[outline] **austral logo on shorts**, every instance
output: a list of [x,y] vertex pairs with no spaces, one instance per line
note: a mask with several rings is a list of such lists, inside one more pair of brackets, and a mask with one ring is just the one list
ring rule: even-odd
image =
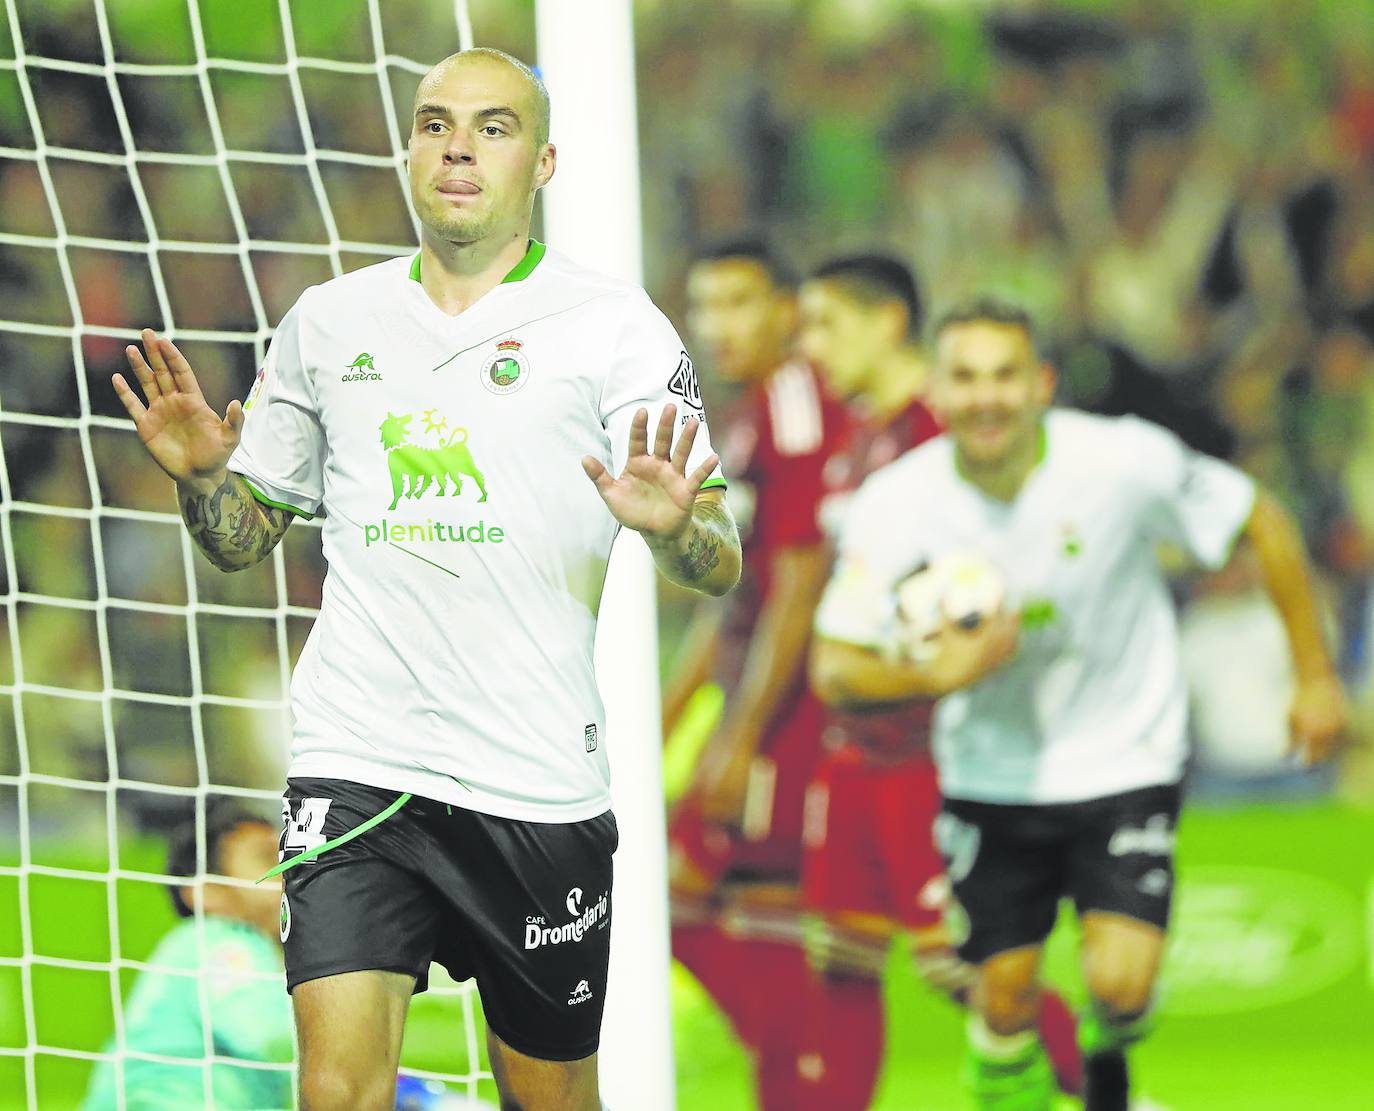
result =
[[609,922],[609,892],[603,892],[595,901],[578,912],[581,902],[581,889],[574,888],[568,895],[567,902],[570,912],[576,915],[572,920],[561,925],[552,927],[546,925],[543,916],[530,915],[526,917],[525,932],[525,950],[532,950],[542,946],[581,942],[593,928],[604,929]]

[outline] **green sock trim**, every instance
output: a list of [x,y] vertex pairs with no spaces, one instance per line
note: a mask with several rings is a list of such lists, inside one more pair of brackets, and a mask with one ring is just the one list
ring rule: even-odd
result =
[[406,791],[384,810],[353,829],[334,839],[280,862],[256,882],[260,883],[276,876],[291,868],[352,840],[378,825],[397,812],[407,802],[412,798],[412,794]]
[[1051,1066],[1041,1043],[1035,1039],[1023,1051],[1009,1058],[991,1057],[970,1045],[965,1074],[966,1084],[973,1094],[975,1105],[980,1111],[1050,1111],[1056,1095],[1057,1087]]
[[1128,1023],[1118,1023],[1105,1016],[1096,1007],[1091,1007],[1081,1016],[1078,1028],[1078,1041],[1080,1049],[1085,1056],[1119,1052],[1148,1035],[1154,1027],[1154,1013],[1150,1011]]

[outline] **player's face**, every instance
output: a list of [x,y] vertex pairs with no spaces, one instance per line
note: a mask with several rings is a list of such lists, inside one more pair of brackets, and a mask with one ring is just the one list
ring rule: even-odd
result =
[[465,244],[492,237],[516,236],[527,227],[535,191],[551,178],[556,160],[553,145],[537,143],[538,105],[536,92],[524,74],[500,60],[477,57],[441,65],[427,75],[417,91],[414,121],[409,143],[409,178],[413,205],[424,228],[447,242]]
[[[281,891],[280,879],[259,884],[251,888],[207,883],[203,897],[205,910],[248,923],[269,936],[278,937]],[[266,823],[246,822],[223,836],[219,844],[219,866],[221,874],[241,880],[256,881],[277,864],[278,840],[276,832]]]
[[776,287],[766,268],[747,258],[700,262],[692,268],[688,280],[688,324],[697,348],[705,352],[719,377],[733,382],[756,380],[774,371],[787,356],[795,323],[795,300],[789,291]]
[[1014,325],[978,321],[946,327],[939,336],[931,397],[934,406],[961,454],[970,463],[992,467],[1016,457],[1038,438],[1040,418],[1053,397],[1054,377],[1052,370],[1038,359],[1027,331]]
[[890,346],[884,309],[859,302],[834,282],[813,280],[802,284],[799,299],[799,347],[801,352],[820,372],[833,392],[849,399],[862,392],[875,370],[879,369]]

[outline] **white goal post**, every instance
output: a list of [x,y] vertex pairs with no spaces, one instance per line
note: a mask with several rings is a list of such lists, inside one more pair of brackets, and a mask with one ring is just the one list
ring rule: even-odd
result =
[[[617,855],[611,972],[601,1056],[603,1091],[609,1108],[670,1110],[675,1106],[669,997],[669,935],[654,567],[640,537],[623,532],[616,545],[599,614],[596,663],[606,709],[614,807],[622,837]],[[543,214],[549,240],[578,261],[638,284],[642,281],[638,142],[631,0],[537,0],[538,61],[552,99],[553,135],[560,153],[554,180],[543,191]]]

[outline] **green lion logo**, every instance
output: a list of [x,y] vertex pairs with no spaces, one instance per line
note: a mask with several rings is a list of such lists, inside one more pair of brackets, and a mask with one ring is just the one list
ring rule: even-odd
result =
[[437,497],[445,496],[446,480],[452,479],[454,497],[461,493],[463,475],[472,478],[481,493],[478,502],[485,502],[488,496],[483,476],[466,445],[467,432],[465,428],[454,428],[446,440],[441,438],[448,427],[446,419],[434,420],[434,410],[425,413],[426,429],[441,436],[439,446],[430,449],[409,443],[408,426],[413,416],[388,414],[380,427],[381,443],[387,452],[393,495],[389,509],[394,510],[402,497],[418,499],[433,485]]

